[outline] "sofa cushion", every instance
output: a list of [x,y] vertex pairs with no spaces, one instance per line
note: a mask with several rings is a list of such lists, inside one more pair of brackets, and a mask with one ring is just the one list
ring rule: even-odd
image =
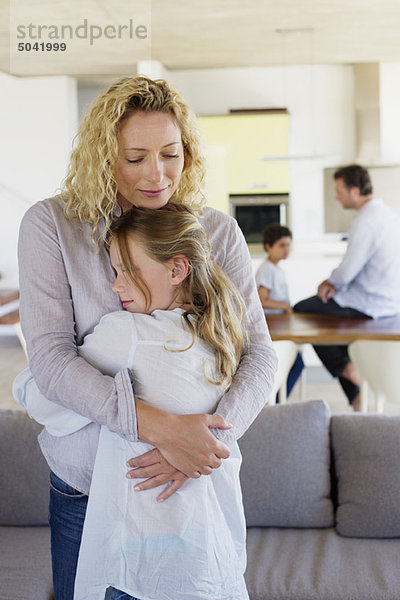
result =
[[320,400],[301,403],[268,406],[263,409],[255,421],[239,442],[243,457],[241,472],[241,482],[247,526],[298,527],[331,527],[334,523],[332,502],[330,498],[330,459],[329,430],[330,412],[328,406]]
[[33,421],[21,410],[8,410],[0,412],[0,525],[44,525],[48,523],[48,511],[49,469],[42,455],[37,439],[42,427]]
[[337,530],[342,536],[367,537],[380,537],[385,538],[400,537],[400,470],[399,466],[400,448],[400,417],[371,414],[369,415],[339,415],[332,417],[331,427],[332,431],[332,442],[338,486]]
[[252,528],[247,531],[247,567],[245,578],[251,600],[399,600],[400,578],[400,539],[353,539],[339,536],[333,528],[321,529],[296,529]]
[[50,528],[46,527],[0,527],[0,600],[49,600],[53,598],[52,589],[52,580],[50,550]]

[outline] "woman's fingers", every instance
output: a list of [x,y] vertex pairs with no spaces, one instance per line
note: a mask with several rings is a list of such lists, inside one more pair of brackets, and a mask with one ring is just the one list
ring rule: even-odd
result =
[[209,467],[210,467],[213,469],[219,468],[221,466],[222,462],[222,460],[218,457],[215,454],[211,459],[209,463]]
[[177,490],[181,488],[187,480],[188,478],[184,476],[184,480],[183,478],[176,479],[172,481],[170,485],[166,487],[166,489],[157,497],[157,501],[160,502],[164,501],[174,494]]
[[205,415],[207,421],[208,427],[212,428],[216,428],[226,430],[230,429],[232,426],[226,422],[222,416],[216,414],[208,415],[209,414]]
[[184,474],[174,469],[173,468],[173,473],[167,473],[155,476],[141,482],[134,486],[134,490],[138,492],[155,488],[161,485],[168,483],[170,483],[157,498],[158,503],[165,500],[183,486],[183,484],[189,479]]
[[[138,467],[128,471],[126,475],[127,479],[138,479],[151,478],[154,480],[159,477],[165,478],[160,482],[150,487],[155,487],[171,480],[178,471],[163,458],[163,461],[146,467]],[[198,472],[194,476],[196,479],[202,475],[210,475],[214,468],[218,468],[222,462],[218,459],[216,459],[215,467],[213,466],[209,466],[199,467]],[[142,488],[146,490],[150,488]]]
[[[158,462],[157,464],[146,467],[139,467],[128,471],[126,475],[127,478],[132,479],[144,478],[153,477],[160,475],[170,475],[176,471],[174,467],[170,466],[170,469],[166,469],[162,467]],[[172,479],[170,476],[168,480]]]
[[199,469],[199,476],[202,475],[210,475],[214,469],[209,466],[206,466]]
[[127,461],[127,466],[134,468],[127,473],[126,477],[131,479],[136,478],[145,478],[166,475],[167,479],[161,483],[165,483],[173,479],[173,475],[177,473],[176,469],[165,459],[158,449],[154,449],[144,454],[133,458]]
[[144,467],[160,463],[161,460],[164,460],[160,451],[156,448],[155,448],[139,456],[132,458],[127,461],[127,466],[132,467]]
[[[157,475],[135,485],[134,488],[135,491],[140,491],[152,489],[161,485],[167,484],[175,479],[170,477],[172,475],[163,474],[161,475]],[[175,477],[178,477],[179,472],[175,470]],[[186,481],[188,479],[184,476]]]
[[[175,493],[185,482],[188,478],[185,474],[173,467],[162,455],[159,451],[151,451],[137,457],[133,458],[126,462],[128,466],[134,466],[137,464],[145,464],[145,466],[139,466],[127,472],[126,477],[130,479],[145,479],[134,486],[134,491],[142,491],[151,489],[170,482],[170,485],[158,496],[157,501],[160,502],[165,500]],[[206,465],[199,467],[197,471],[193,471],[192,478],[198,478],[202,475],[210,475],[214,469],[221,465],[221,461],[219,458],[215,457],[212,461],[213,465]]]

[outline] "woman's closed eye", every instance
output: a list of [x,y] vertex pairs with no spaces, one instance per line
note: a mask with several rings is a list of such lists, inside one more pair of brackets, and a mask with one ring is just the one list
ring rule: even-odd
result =
[[[163,158],[168,159],[175,159],[180,158],[180,155],[178,154],[165,154],[164,153]],[[131,164],[138,164],[140,163],[145,159],[141,158],[138,158],[134,159],[127,159],[127,162]]]

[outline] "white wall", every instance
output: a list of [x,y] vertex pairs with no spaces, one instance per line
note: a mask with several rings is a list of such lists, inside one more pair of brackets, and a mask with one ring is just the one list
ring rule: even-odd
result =
[[354,159],[355,143],[354,92],[353,67],[340,65],[311,65],[307,66],[273,67],[175,71],[165,73],[171,84],[181,91],[186,100],[198,115],[225,114],[231,109],[286,107],[290,114],[290,155],[296,157],[290,164],[291,210],[290,222],[295,238],[301,240],[319,239],[323,233],[323,167],[347,163]]
[[0,259],[1,287],[17,287],[17,266],[16,249],[19,224],[23,214],[30,205],[39,200],[54,194],[64,178],[71,148],[72,139],[76,131],[77,123],[77,101],[76,82],[73,78],[57,77],[17,78],[0,72],[0,113],[2,117],[0,124],[0,199],[3,218],[0,222]]
[[400,102],[400,63],[380,63],[379,75],[380,79],[379,85],[381,148],[381,159],[383,163],[394,164],[400,164],[400,112],[399,108]]

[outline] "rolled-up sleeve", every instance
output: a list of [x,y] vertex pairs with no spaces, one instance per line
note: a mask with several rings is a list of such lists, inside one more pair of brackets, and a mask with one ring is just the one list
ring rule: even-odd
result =
[[[137,441],[137,425],[131,375],[128,369],[121,370],[115,377],[105,376],[78,355],[76,336],[76,313],[82,309],[74,303],[74,293],[79,295],[77,282],[71,282],[66,264],[65,249],[60,242],[59,227],[49,206],[44,203],[39,203],[27,211],[21,224],[18,247],[20,283],[20,309],[22,330],[26,341],[30,367],[38,388],[50,400],[65,406],[99,424],[104,425],[121,436],[132,441]],[[77,252],[75,257],[68,256],[68,262],[75,262],[78,272],[81,258]],[[86,301],[90,305],[90,296]]]
[[244,299],[247,309],[244,323],[248,340],[235,376],[230,388],[220,401],[216,413],[224,417],[226,421],[232,425],[231,430],[212,430],[217,438],[228,444],[240,438],[257,416],[268,400],[269,394],[272,388],[277,365],[277,361],[268,330],[264,313],[259,298],[253,273],[251,258],[244,237],[235,220],[231,218],[224,243],[225,249],[225,256],[219,261],[221,266],[237,287]]

